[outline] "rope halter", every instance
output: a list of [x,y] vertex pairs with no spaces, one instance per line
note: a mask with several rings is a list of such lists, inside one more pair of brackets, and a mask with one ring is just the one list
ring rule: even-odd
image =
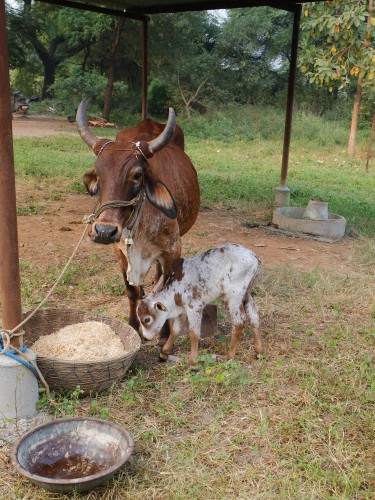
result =
[[[86,224],[93,224],[98,218],[100,214],[109,208],[116,208],[135,207],[141,202],[142,202],[145,196],[144,190],[142,188],[136,197],[129,201],[115,200],[110,201],[105,203],[101,205],[91,214],[85,215],[83,221]],[[125,226],[128,222],[131,216],[130,216],[128,220],[124,225]]]

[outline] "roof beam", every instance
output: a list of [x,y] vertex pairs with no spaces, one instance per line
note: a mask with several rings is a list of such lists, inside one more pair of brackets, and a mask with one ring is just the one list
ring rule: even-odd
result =
[[91,4],[86,3],[82,3],[68,0],[36,0],[40,2],[51,4],[63,7],[67,7],[109,15],[117,17],[123,17],[137,20],[141,21],[145,21],[148,19],[145,15],[137,13],[131,13],[123,10],[111,9],[106,7],[102,7]]
[[65,7],[69,7],[84,10],[115,16],[119,16],[143,21],[147,15],[165,13],[173,13],[191,11],[195,11],[238,8],[266,6],[292,12],[295,12],[298,4],[292,0],[211,0],[207,0],[199,2],[187,1],[180,3],[147,5],[133,5],[129,2],[124,9],[103,7],[90,2],[80,2],[68,0],[37,0],[37,1]]
[[296,8],[296,4],[286,0],[223,0],[207,0],[200,2],[191,2],[177,3],[172,5],[162,4],[147,7],[135,6],[130,6],[127,8],[127,12],[136,13],[152,14],[165,13],[173,13],[191,11],[195,11],[238,8],[251,7],[267,6],[287,11],[294,12]]

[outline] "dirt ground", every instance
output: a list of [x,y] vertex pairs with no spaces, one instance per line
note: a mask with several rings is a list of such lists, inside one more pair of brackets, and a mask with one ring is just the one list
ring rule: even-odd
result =
[[[315,241],[268,234],[266,229],[260,227],[252,228],[245,227],[246,213],[214,209],[202,209],[194,226],[183,238],[184,255],[190,255],[207,248],[229,242],[239,243],[252,249],[259,255],[264,263],[271,266],[283,265],[287,263],[292,266],[309,268],[320,267],[334,267],[339,268],[345,265],[345,249],[348,243],[344,240],[338,243],[330,244]],[[65,200],[48,205],[49,210],[53,211],[54,215],[19,216],[18,223],[20,250],[21,258],[31,256],[34,262],[43,266],[46,261],[50,264],[57,264],[65,257],[69,256],[80,236],[83,229],[82,220],[84,215],[92,212],[93,206],[93,200],[84,195],[68,195]],[[87,255],[95,246],[95,252],[109,253],[108,246],[93,245],[88,239],[83,242],[80,252]]]
[[[345,252],[350,248],[352,242],[345,238],[341,241],[333,244],[316,241],[312,239],[304,239],[270,234],[266,228],[258,227],[249,228],[244,225],[248,218],[248,214],[230,210],[202,208],[200,212],[197,222],[183,239],[184,255],[190,255],[204,249],[228,242],[235,242],[251,248],[260,256],[264,265],[273,267],[286,264],[296,267],[310,269],[317,267],[342,269],[346,262]],[[54,215],[19,216],[19,238],[21,258],[31,258],[37,265],[50,264],[62,264],[64,257],[68,257],[75,246],[83,229],[82,220],[84,215],[92,212],[94,201],[87,195],[72,195],[67,196],[64,200],[48,203],[48,211]],[[77,134],[75,126],[66,120],[35,117],[25,118],[16,117],[13,121],[13,137],[41,137],[60,134]],[[82,256],[88,255],[95,246],[95,251],[105,256],[113,256],[107,246],[94,245],[86,239],[79,250]],[[22,186],[18,186],[18,191],[22,191]]]
[[56,117],[52,119],[47,116],[23,116],[14,114],[12,123],[13,135],[15,138],[20,137],[43,137],[62,134],[77,134],[77,130],[75,124],[71,123],[65,118]]

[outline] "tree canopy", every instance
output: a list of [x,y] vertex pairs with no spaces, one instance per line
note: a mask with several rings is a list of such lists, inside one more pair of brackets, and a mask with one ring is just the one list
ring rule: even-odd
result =
[[336,0],[324,3],[316,2],[305,6],[303,17],[300,60],[301,64],[301,69],[311,83],[328,86],[331,92],[335,86],[341,89],[362,75],[366,85],[374,86],[375,82],[375,19],[371,14],[369,7],[370,3],[366,0],[359,0],[351,2],[344,2]]
[[332,0],[324,3],[316,2],[305,5],[302,27],[301,48],[301,70],[306,76],[309,83],[327,87],[331,93],[335,89],[341,90],[351,85],[356,85],[356,92],[353,109],[351,131],[349,139],[348,152],[354,155],[358,117],[363,90],[373,94],[375,89],[375,20],[373,16],[374,6],[373,0],[357,0],[349,2],[343,2],[339,0]]

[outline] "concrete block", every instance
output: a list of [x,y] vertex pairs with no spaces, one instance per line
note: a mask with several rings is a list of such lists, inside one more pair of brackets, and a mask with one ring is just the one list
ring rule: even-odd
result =
[[[24,419],[33,417],[37,413],[36,404],[38,401],[38,382],[33,372],[27,367],[15,360],[5,355],[0,355],[0,420],[19,419]],[[24,354],[34,361],[36,357],[34,353],[28,349]]]
[[280,186],[275,189],[275,201],[276,207],[285,207],[289,206],[290,200],[290,189],[286,186]]

